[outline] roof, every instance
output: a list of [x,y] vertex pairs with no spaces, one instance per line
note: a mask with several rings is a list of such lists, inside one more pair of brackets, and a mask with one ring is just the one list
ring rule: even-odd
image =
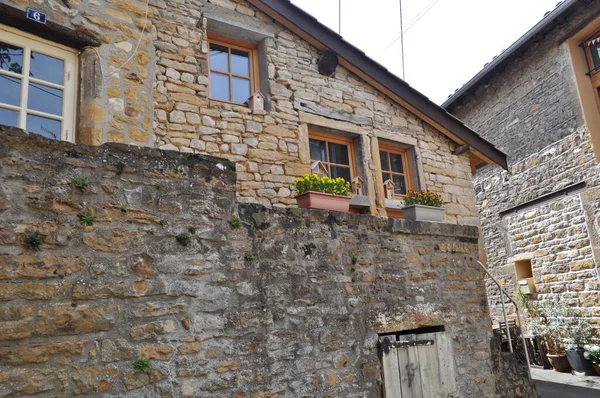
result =
[[359,49],[346,41],[338,34],[321,23],[315,18],[287,0],[247,0],[252,4],[322,51],[328,49],[335,52],[340,59],[340,64],[359,76],[398,103],[421,118],[460,145],[469,145],[472,154],[483,161],[496,164],[507,169],[507,158],[505,154],[457,119],[383,66],[372,59]]
[[447,99],[442,105],[443,108],[447,109],[455,104],[461,98],[473,89],[477,87],[491,74],[506,63],[512,55],[528,45],[534,38],[552,28],[561,16],[577,3],[577,0],[566,0],[557,4],[554,10],[545,14],[544,18],[514,43],[507,49],[497,56],[489,63],[485,65],[483,69]]

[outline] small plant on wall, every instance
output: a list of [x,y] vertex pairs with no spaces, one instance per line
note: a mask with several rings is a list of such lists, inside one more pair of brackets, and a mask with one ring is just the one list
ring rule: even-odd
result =
[[298,193],[296,198],[299,207],[303,208],[327,210],[349,212],[350,198],[349,194],[351,189],[351,184],[343,178],[339,178],[333,179],[326,176],[320,176],[316,174],[308,174],[295,180],[295,187]]
[[42,234],[38,231],[33,231],[35,232],[28,233],[25,238],[25,244],[32,250],[41,250],[43,244],[44,246],[46,239],[45,235]]
[[133,367],[136,372],[146,373],[150,370],[151,366],[150,361],[146,359],[141,359],[137,360],[132,363]]

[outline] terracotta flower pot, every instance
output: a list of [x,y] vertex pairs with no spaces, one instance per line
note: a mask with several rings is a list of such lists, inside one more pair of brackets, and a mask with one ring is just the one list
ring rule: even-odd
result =
[[592,365],[597,374],[600,375],[600,366],[599,366],[595,364]]
[[571,368],[568,361],[566,354],[557,354],[559,355],[551,354],[546,354],[547,358],[554,369],[555,370],[559,372],[566,372],[570,371]]
[[335,211],[344,212],[349,212],[351,196],[341,196],[317,192],[309,191],[295,197],[300,208],[314,209]]

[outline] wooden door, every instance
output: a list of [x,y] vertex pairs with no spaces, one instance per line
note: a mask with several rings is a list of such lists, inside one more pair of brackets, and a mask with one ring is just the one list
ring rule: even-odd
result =
[[396,336],[385,336],[380,339],[384,376],[385,398],[449,398],[457,396],[454,366],[454,359],[451,346],[446,332],[415,334]]

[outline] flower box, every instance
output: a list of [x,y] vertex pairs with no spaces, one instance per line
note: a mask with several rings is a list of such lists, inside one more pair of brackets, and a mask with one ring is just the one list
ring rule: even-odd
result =
[[336,211],[345,212],[349,212],[351,196],[342,196],[318,192],[313,191],[309,191],[295,197],[300,208],[313,209]]
[[445,211],[445,207],[437,207],[414,204],[401,208],[405,219],[410,220],[420,221],[439,222],[443,221]]

